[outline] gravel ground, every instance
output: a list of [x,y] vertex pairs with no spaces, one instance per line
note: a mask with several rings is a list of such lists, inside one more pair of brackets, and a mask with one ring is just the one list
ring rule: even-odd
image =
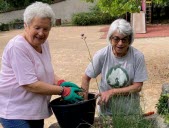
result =
[[[101,26],[79,27],[70,27],[72,26],[66,27],[53,27],[50,33],[49,38],[53,66],[55,71],[58,75],[66,80],[76,82],[79,86],[81,83],[81,77],[86,67],[89,62],[88,58],[89,58],[88,52],[86,48],[85,44],[81,38],[80,34],[84,33],[87,38],[86,40],[88,44],[90,51],[92,55],[98,50],[103,47],[107,45],[104,39],[99,38],[104,34],[98,31],[105,26]],[[144,84],[143,89],[141,93],[141,101],[144,112],[152,111],[156,112],[156,108],[155,106],[158,101],[161,91],[161,85],[169,81],[169,47],[168,43],[169,37],[159,37],[157,38],[147,38],[135,39],[133,46],[138,49],[144,53],[148,72],[149,78]],[[17,34],[21,33],[24,30],[12,30],[5,32],[0,32],[0,41],[1,45],[0,50],[0,61],[2,54],[3,50],[6,44],[11,38]],[[45,128],[49,128],[49,126],[56,122],[56,117],[52,116],[45,120]],[[95,92],[97,89],[96,82],[94,79],[91,83],[90,90]],[[52,99],[56,98],[56,96],[53,96]]]

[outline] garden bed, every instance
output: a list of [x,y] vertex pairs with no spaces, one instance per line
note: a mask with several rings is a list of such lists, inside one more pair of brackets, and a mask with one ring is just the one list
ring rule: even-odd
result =
[[[152,126],[148,127],[146,127],[147,128],[169,128],[169,124],[168,126],[165,122],[164,124],[164,119],[160,116],[157,114],[153,114],[153,115],[145,117],[146,120],[150,122],[151,122]],[[90,127],[93,128],[113,128],[112,120],[111,119],[106,121],[104,121],[100,119],[97,117],[95,117],[95,121],[94,124]],[[53,124],[48,128],[60,128],[59,124],[57,123],[55,123]],[[132,128],[136,128],[134,127],[129,127]],[[145,127],[143,126],[143,128],[145,128]],[[144,124],[145,126],[145,121]]]

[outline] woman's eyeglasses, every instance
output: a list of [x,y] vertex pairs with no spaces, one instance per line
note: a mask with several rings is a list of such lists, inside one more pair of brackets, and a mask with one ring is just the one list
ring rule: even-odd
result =
[[123,38],[122,39],[116,36],[113,37],[112,35],[111,39],[116,43],[118,43],[121,39],[122,43],[128,43],[129,41],[129,40],[128,36],[127,36]]

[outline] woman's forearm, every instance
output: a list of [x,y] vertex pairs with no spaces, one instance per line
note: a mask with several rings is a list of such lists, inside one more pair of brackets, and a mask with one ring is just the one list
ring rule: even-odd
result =
[[84,74],[82,78],[82,82],[81,86],[84,90],[84,98],[87,99],[88,99],[89,86],[91,78],[89,77],[85,74]]
[[84,74],[82,78],[82,82],[81,86],[84,90],[88,91],[89,89],[90,79],[92,78],[88,77],[85,73],[85,76]]
[[62,87],[56,85],[52,85],[44,82],[38,81],[36,82],[31,84],[25,85],[22,86],[28,91],[35,93],[47,95],[59,95],[62,90]]
[[141,91],[141,90],[143,83],[144,82],[135,82],[137,83],[132,83],[134,84],[126,87],[120,88],[116,88],[112,89],[112,95],[116,95],[121,94],[122,95],[126,95],[130,93],[137,92]]

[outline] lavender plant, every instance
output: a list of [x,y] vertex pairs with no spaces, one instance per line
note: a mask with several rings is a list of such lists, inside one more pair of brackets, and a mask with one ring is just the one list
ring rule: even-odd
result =
[[[87,38],[84,34],[81,34],[81,37],[85,44],[89,55],[89,60],[92,64],[92,66],[95,74],[94,64],[93,66],[92,56],[90,50],[86,41],[86,37]],[[100,93],[100,91],[99,87],[98,82],[96,77],[95,79],[97,86],[97,87],[99,91]]]

